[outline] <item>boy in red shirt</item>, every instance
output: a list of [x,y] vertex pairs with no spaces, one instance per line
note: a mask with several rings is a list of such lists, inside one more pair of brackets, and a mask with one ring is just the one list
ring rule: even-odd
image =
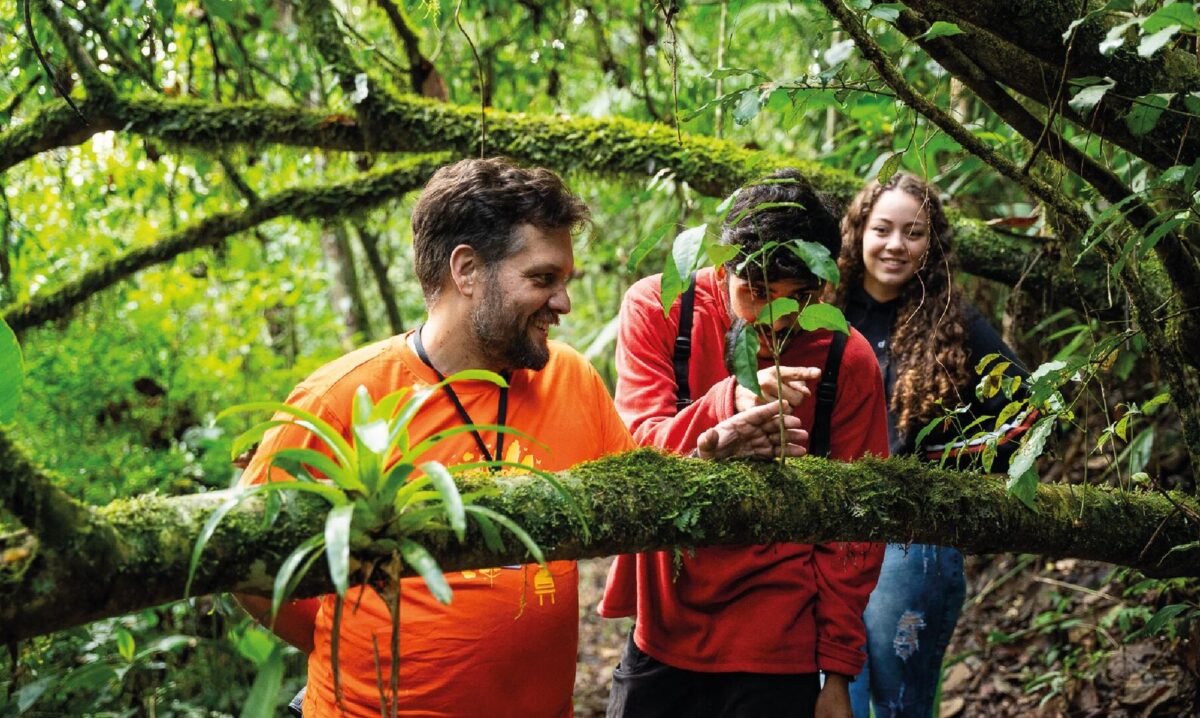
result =
[[[753,716],[796,715],[849,716],[848,681],[862,669],[865,634],[861,615],[878,575],[884,545],[867,543],[803,544],[782,543],[747,547],[712,547],[683,552],[681,563],[668,551],[619,556],[611,569],[599,613],[607,617],[635,615],[637,620],[614,676],[608,716]],[[693,402],[678,411],[673,353],[681,311],[678,299],[665,319],[660,301],[661,279],[656,276],[641,280],[627,292],[621,308],[617,353],[616,407],[638,443],[685,453],[704,448],[709,428],[764,402],[737,384],[726,364],[725,349],[736,323],[752,322],[764,305],[779,296],[793,296],[801,305],[818,300],[824,284],[785,247],[767,254],[765,287],[761,261],[750,261],[740,274],[735,268],[765,244],[799,238],[823,244],[835,258],[841,245],[837,212],[797,172],[784,170],[765,183],[744,187],[727,215],[721,242],[740,248],[738,255],[721,267],[696,274],[688,381]],[[853,329],[844,349],[828,433],[829,457],[848,462],[869,454],[887,456],[887,423],[881,375],[869,344]],[[825,365],[833,333],[795,329],[782,355],[781,386],[763,337],[759,376],[765,397],[787,399],[792,415],[812,431],[815,402],[806,398]],[[781,334],[795,317],[784,317],[775,327]],[[825,673],[824,688],[819,687],[817,671]]]

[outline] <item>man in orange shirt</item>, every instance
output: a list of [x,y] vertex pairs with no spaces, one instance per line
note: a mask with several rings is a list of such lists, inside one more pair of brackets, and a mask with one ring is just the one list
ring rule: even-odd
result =
[[[318,370],[295,389],[287,401],[325,419],[349,438],[354,391],[363,384],[375,399],[406,386],[428,385],[465,368],[508,373],[508,389],[478,381],[460,381],[429,399],[409,427],[415,441],[462,423],[509,425],[541,443],[487,431],[468,432],[446,439],[421,458],[449,464],[499,458],[554,472],[634,446],[599,376],[586,360],[567,346],[548,340],[549,328],[571,309],[566,285],[574,271],[572,231],[589,218],[586,206],[551,171],[519,168],[502,159],[465,160],[436,172],[412,212],[414,268],[426,298],[428,318],[420,328],[352,352]],[[404,715],[570,716],[577,644],[577,576],[574,562],[485,568],[448,574],[453,596],[450,606],[436,602],[419,578],[402,580],[399,707]],[[391,703],[387,688],[376,685],[376,659],[382,676],[390,674],[390,613],[375,591],[351,589],[339,634],[340,706],[334,694],[332,655],[334,596],[287,604],[273,626],[278,635],[309,653],[307,689],[302,708],[305,718],[380,716],[381,697]],[[702,455],[773,454],[775,404],[715,427],[700,442]],[[245,474],[246,483],[288,476],[268,477],[269,458],[284,446],[322,448],[310,433],[290,423],[268,434]],[[243,596],[244,605],[260,619],[269,612],[269,601]],[[793,422],[787,452],[798,455],[806,436]]]

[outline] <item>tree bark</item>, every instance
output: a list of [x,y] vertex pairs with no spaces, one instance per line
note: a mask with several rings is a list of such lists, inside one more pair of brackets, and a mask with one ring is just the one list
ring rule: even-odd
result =
[[[1035,512],[1007,493],[1002,480],[944,470],[909,459],[867,459],[851,464],[809,458],[795,461],[783,470],[774,462],[711,462],[675,457],[644,449],[578,466],[557,476],[577,497],[586,533],[579,519],[546,482],[534,476],[498,476],[459,480],[464,492],[488,484],[500,490],[478,502],[510,516],[542,546],[548,559],[575,559],[673,547],[799,541],[861,540],[932,543],[955,546],[969,553],[1012,551],[1098,560],[1136,567],[1155,576],[1200,576],[1198,526],[1185,515],[1199,508],[1192,499],[1084,486],[1040,485]],[[173,498],[149,496],[119,501],[94,512],[96,519],[113,530],[120,542],[104,572],[80,572],[81,558],[35,550],[20,562],[0,563],[0,642],[8,642],[182,598],[193,542],[213,509],[229,497],[226,491]],[[228,514],[208,542],[192,592],[233,591],[270,595],[273,574],[285,556],[307,536],[322,531],[327,505],[306,495],[294,495],[271,528],[263,528],[263,503],[255,497]],[[413,535],[435,555],[444,571],[529,561],[519,542],[506,537],[504,552],[490,553],[475,530],[460,545],[442,530]],[[322,560],[297,595],[315,595],[329,591]],[[354,553],[361,562],[389,555],[394,543],[382,537]],[[28,467],[0,464],[0,482],[24,480]]]

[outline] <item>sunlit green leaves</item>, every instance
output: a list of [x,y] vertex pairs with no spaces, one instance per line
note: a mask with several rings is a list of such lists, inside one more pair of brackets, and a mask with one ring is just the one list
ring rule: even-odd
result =
[[799,314],[798,323],[803,330],[810,331],[820,330],[824,329],[839,332],[849,335],[849,325],[842,311],[837,307],[830,304],[818,303],[811,303]]
[[1071,83],[1076,87],[1083,85],[1067,104],[1078,113],[1086,115],[1102,100],[1106,93],[1116,85],[1115,79],[1107,78],[1088,77],[1077,79]]
[[0,318],[0,424],[8,423],[14,419],[19,400],[24,374],[24,365],[19,344],[13,330]]
[[928,30],[916,39],[930,40],[964,34],[957,24],[950,22],[938,20],[934,22]]
[[661,299],[663,304],[664,316],[668,314],[673,303],[686,288],[692,272],[698,269],[708,225],[702,224],[684,230],[677,235],[672,244],[671,257],[667,262],[662,275]]
[[1037,459],[1043,452],[1046,441],[1055,424],[1057,417],[1052,415],[1039,419],[1025,437],[1020,447],[1012,458],[1008,472],[1008,490],[1030,508],[1035,509],[1036,488],[1038,481],[1038,475],[1034,465]]
[[813,274],[823,280],[831,283],[835,286],[839,285],[840,275],[836,261],[831,255],[827,247],[819,243],[805,240],[798,239],[787,242],[784,246],[805,263]]
[[762,390],[757,378],[758,366],[758,355],[760,346],[757,332],[753,325],[746,324],[742,327],[735,337],[732,351],[734,374],[739,385],[747,389],[758,396],[762,396]]
[[1142,96],[1136,99],[1125,116],[1124,120],[1131,133],[1137,136],[1143,135],[1151,131],[1157,124],[1160,117],[1174,96],[1174,93],[1157,93]]
[[759,312],[755,320],[757,324],[772,325],[780,319],[789,315],[793,315],[800,310],[799,303],[794,299],[790,297],[779,297],[766,304]]

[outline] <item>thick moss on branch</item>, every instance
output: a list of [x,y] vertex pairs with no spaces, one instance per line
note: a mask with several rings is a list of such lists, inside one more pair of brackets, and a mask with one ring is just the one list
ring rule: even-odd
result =
[[368,173],[350,180],[326,186],[293,188],[264,199],[243,211],[219,213],[199,221],[152,244],[129,251],[99,267],[87,271],[83,276],[59,289],[6,311],[3,319],[17,332],[64,316],[89,297],[143,269],[167,262],[185,252],[218,245],[232,235],[252,228],[277,217],[290,216],[299,219],[325,218],[361,211],[420,188],[432,173],[448,159],[443,155],[424,155],[406,159],[395,167]]
[[[1179,514],[1165,497],[1089,487],[1040,486],[1036,513],[1007,494],[1001,480],[941,470],[909,460],[864,460],[851,465],[815,459],[798,460],[782,471],[774,462],[716,463],[669,457],[647,449],[579,466],[558,476],[576,493],[591,534],[587,542],[577,520],[546,482],[531,476],[477,477],[460,482],[465,490],[487,483],[500,490],[479,502],[514,518],[556,559],[574,559],[670,547],[793,541],[862,540],[915,541],[957,546],[968,552],[1016,551],[1099,560],[1137,567],[1153,575],[1200,576],[1200,551],[1169,551],[1196,539],[1200,528]],[[103,576],[68,574],[50,565],[31,567],[18,583],[0,587],[0,641],[10,641],[180,598],[193,541],[210,512],[229,496],[225,491],[179,498],[149,497],[116,502],[98,513],[123,539],[119,560]],[[224,590],[269,594],[273,571],[302,538],[322,530],[326,505],[305,494],[293,497],[272,528],[263,527],[261,501],[254,499],[230,513],[209,542],[193,589],[197,593]],[[529,560],[517,541],[507,541],[504,553],[489,553],[476,531],[461,546],[443,531],[415,536],[435,554],[446,571]],[[304,596],[330,589],[322,570],[300,588]],[[386,541],[356,555],[368,560],[384,552]],[[1195,502],[1180,495],[1175,501],[1195,508]]]

